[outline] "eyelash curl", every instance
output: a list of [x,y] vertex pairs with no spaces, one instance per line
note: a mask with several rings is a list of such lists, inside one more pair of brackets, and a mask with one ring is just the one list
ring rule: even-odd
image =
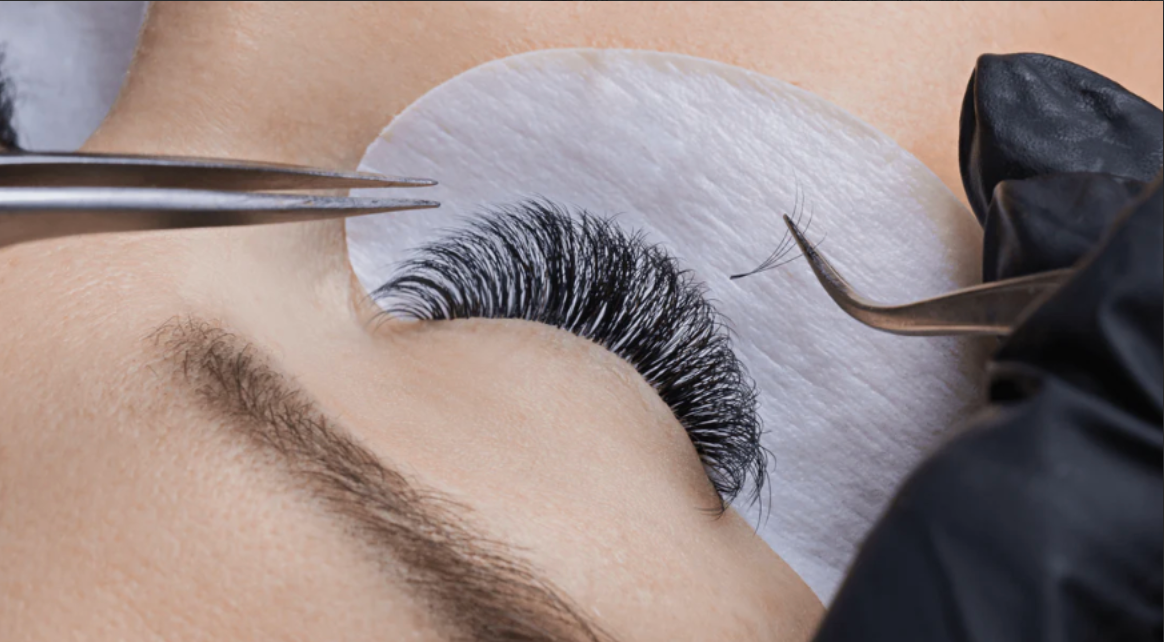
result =
[[572,213],[552,203],[535,199],[495,210],[471,223],[469,227],[419,249],[372,297],[392,316],[424,320],[481,318],[526,320],[557,327],[601,345],[631,364],[660,395],[687,432],[722,503],[721,511],[751,484],[753,502],[766,482],[769,455],[760,443],[761,427],[754,384],[733,352],[728,327],[706,297],[706,288],[659,246],[647,243],[641,233],[624,232],[610,220],[582,211]]

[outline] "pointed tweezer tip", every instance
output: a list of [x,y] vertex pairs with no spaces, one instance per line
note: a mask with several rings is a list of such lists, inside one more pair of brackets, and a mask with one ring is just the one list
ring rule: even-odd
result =
[[370,212],[385,212],[409,210],[440,208],[441,202],[429,200],[397,199],[385,199],[350,197],[343,207],[355,210],[362,210]]
[[815,256],[815,252],[812,252],[810,246],[797,225],[787,214],[783,214],[783,219],[785,223],[792,235],[794,240],[806,256],[811,260]]
[[430,187],[438,185],[438,181],[425,178],[389,176],[371,172],[354,172],[347,174],[348,177],[372,183],[382,187]]

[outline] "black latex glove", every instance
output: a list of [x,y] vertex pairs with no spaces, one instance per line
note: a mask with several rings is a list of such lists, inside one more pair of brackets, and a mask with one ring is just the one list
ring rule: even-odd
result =
[[1041,55],[983,56],[972,76],[963,110],[959,160],[970,203],[985,228],[984,276],[990,280],[1073,265],[1085,254],[1078,274],[1023,324],[1000,348],[991,367],[990,405],[966,430],[913,473],[867,540],[817,634],[817,642],[861,640],[960,642],[1161,640],[1164,513],[1162,426],[1164,419],[1164,205],[1160,173],[1163,123],[1161,112],[1105,78],[1067,62]]

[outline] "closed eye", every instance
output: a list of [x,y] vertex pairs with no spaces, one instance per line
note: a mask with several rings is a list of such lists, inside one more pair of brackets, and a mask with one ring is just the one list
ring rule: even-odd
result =
[[760,443],[761,427],[754,384],[733,351],[724,320],[705,296],[705,289],[662,248],[616,226],[612,221],[583,211],[572,213],[548,201],[528,201],[485,214],[468,228],[424,246],[400,266],[395,276],[372,294],[391,315],[427,320],[479,318],[527,320],[547,324],[598,343],[630,363],[658,393],[685,429],[725,507],[749,486],[756,499],[766,479],[769,455]]

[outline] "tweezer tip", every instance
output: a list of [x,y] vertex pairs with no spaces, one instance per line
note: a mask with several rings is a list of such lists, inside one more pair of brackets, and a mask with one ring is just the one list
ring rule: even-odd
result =
[[783,214],[783,220],[790,231],[794,240],[805,254],[809,254],[809,250],[810,246],[797,225],[787,214]]
[[438,185],[438,181],[432,179],[424,178],[389,176],[371,172],[359,172],[355,174],[358,178],[394,187],[430,187]]
[[360,200],[352,199],[348,204],[351,209],[358,209],[373,212],[386,212],[440,208],[441,202],[431,200],[393,199],[375,200],[377,199]]

